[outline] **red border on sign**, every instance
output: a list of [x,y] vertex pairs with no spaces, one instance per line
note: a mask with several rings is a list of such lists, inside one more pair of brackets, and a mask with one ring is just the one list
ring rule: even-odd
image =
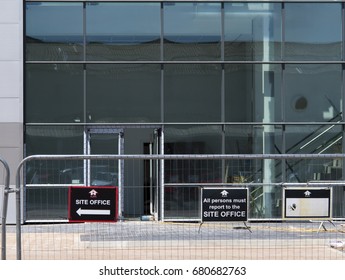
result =
[[[118,187],[116,186],[70,186],[68,190],[68,221],[71,223],[93,222],[109,222],[109,223],[118,221]],[[103,189],[108,189],[112,188],[115,189],[115,215],[114,220],[77,220],[75,219],[71,220],[71,195],[72,189],[86,189],[84,188]]]

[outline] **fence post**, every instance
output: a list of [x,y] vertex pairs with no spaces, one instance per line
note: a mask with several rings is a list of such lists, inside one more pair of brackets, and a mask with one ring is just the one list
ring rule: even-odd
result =
[[6,161],[0,157],[0,161],[3,165],[5,169],[6,173],[5,178],[5,185],[4,189],[3,206],[2,214],[1,227],[2,227],[1,234],[1,259],[4,260],[6,259],[6,221],[7,215],[8,199],[8,195],[10,191],[9,187],[10,181],[10,170],[8,165]]

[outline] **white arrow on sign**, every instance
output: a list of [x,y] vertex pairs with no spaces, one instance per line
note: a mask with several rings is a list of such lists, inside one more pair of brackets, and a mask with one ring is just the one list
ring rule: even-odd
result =
[[110,215],[110,210],[106,210],[84,209],[79,208],[76,212],[79,216],[84,215]]

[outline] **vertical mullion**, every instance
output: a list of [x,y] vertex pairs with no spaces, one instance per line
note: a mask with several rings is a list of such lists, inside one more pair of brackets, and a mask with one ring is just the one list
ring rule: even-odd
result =
[[[342,121],[344,121],[344,117],[345,99],[345,64],[344,66],[345,50],[344,46],[345,40],[344,42],[345,36],[345,30],[344,26],[345,22],[345,5],[343,2],[341,5],[341,18],[342,34],[342,38],[341,43],[342,41],[342,56],[341,58],[342,62],[341,66],[342,72],[341,93],[342,103]],[[345,124],[343,124],[342,127],[342,153],[345,153]],[[343,157],[342,164],[342,179],[344,179],[345,177],[345,160]]]
[[83,5],[83,62],[84,60],[83,67],[83,112],[84,110],[83,117],[83,122],[86,123],[87,121],[86,94],[87,88],[86,90],[87,85],[86,81],[87,77],[86,72],[86,2],[84,2]]
[[[280,107],[281,109],[281,113],[280,117],[282,122],[285,122],[286,120],[285,110],[284,106],[285,102],[285,63],[281,64],[281,89],[280,87],[281,101]],[[284,1],[281,5],[281,29],[282,27],[281,33],[282,31],[281,40],[281,58],[283,62],[285,59],[285,5]],[[286,154],[286,126],[285,123],[282,127],[282,153]],[[282,181],[285,182],[286,180],[286,167],[287,163],[286,159],[282,161],[281,167],[282,177]]]
[[[164,61],[164,45],[163,47],[164,39],[164,4],[162,1],[160,4],[160,27],[161,25],[160,31],[161,29],[160,38],[160,60],[163,61]],[[161,77],[160,86],[161,84],[160,92],[161,100],[160,104],[161,108],[160,107],[161,117],[161,121],[163,124],[165,120],[164,115],[165,111],[164,113],[164,63],[161,63]]]
[[[225,58],[225,15],[224,2],[222,2],[221,5],[221,63],[221,105],[220,103],[221,109],[221,121],[223,124],[221,127],[222,138],[222,142],[221,153],[225,155],[226,136],[225,138],[226,127],[224,123],[225,123],[225,66],[224,62]],[[221,172],[222,183],[226,183],[228,181],[225,177],[225,160],[222,160],[221,167]]]

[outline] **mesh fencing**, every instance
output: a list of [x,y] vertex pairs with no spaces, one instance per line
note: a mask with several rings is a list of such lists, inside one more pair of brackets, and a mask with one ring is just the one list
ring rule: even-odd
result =
[[248,229],[242,223],[216,223],[199,225],[195,223],[181,223],[142,221],[128,221],[116,223],[51,224],[23,225],[22,230],[22,259],[53,259],[71,259],[75,260],[94,259],[143,260],[180,260],[184,259],[209,260],[223,259],[236,260],[327,260],[345,259],[342,244],[345,232],[343,227],[338,223],[324,225],[326,229],[320,229],[320,224],[303,222],[285,223],[270,222],[264,223],[250,223]]
[[[172,260],[191,259],[206,260],[210,259],[257,260],[294,260],[301,259],[326,260],[345,259],[345,227],[344,218],[345,184],[340,179],[342,175],[342,157],[338,155],[299,157],[239,155],[235,157],[198,155],[182,156],[98,156],[52,156],[34,157],[27,159],[17,171],[17,175],[24,171],[20,188],[22,197],[21,205],[24,214],[20,228],[20,241],[16,240],[18,227],[9,225],[7,229],[8,248],[7,253],[9,259],[18,258],[18,249],[21,259],[64,259]],[[86,187],[89,191],[101,187],[116,186],[118,191],[116,222],[105,222],[96,218],[84,221],[71,221],[71,187]],[[202,192],[204,188],[232,190],[238,188],[248,190],[246,220],[204,221]],[[295,203],[288,205],[285,190],[293,188],[314,191],[321,190],[331,190],[331,196],[322,198],[292,218],[286,216],[287,209],[292,211]],[[85,202],[82,206],[91,206]]]

